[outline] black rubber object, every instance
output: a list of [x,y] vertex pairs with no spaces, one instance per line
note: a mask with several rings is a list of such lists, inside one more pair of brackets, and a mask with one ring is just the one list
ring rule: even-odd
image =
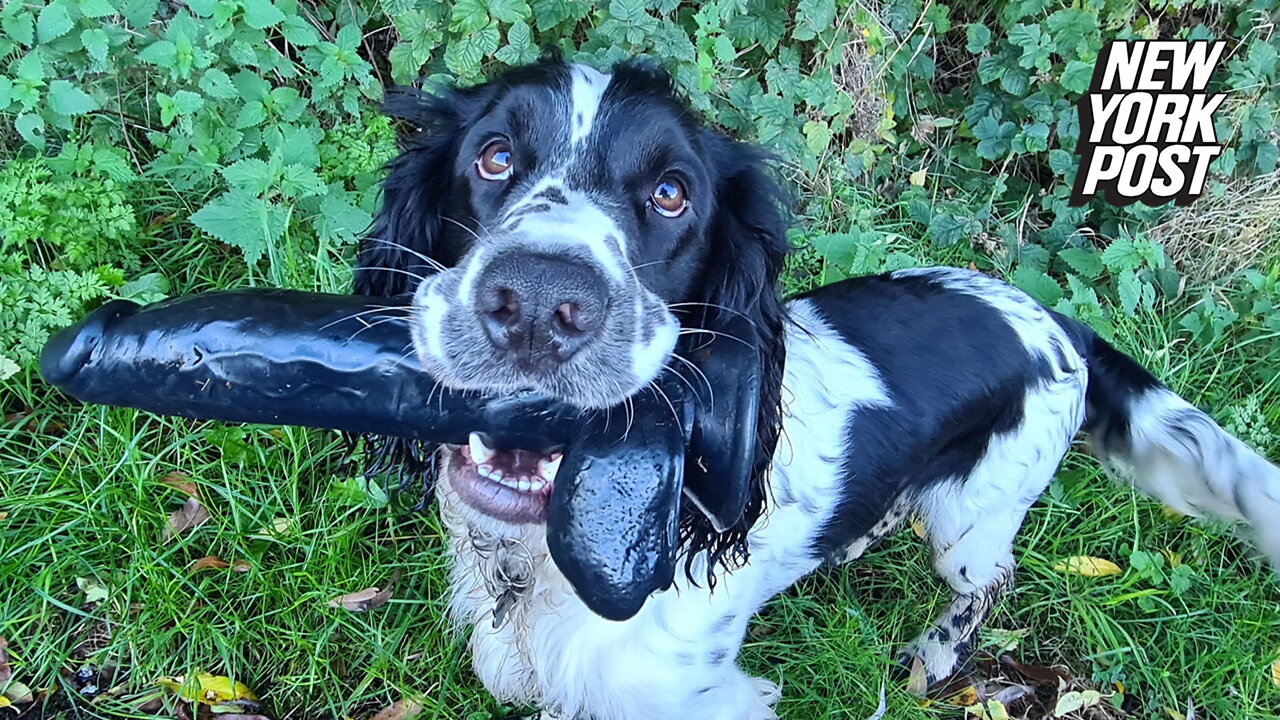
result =
[[408,298],[372,298],[278,290],[243,290],[204,293],[142,307],[127,301],[110,302],[50,339],[40,358],[43,378],[83,402],[133,407],[161,414],[228,421],[294,425],[415,438],[430,442],[465,444],[470,432],[480,432],[491,447],[546,452],[562,448],[565,453],[548,508],[548,534],[553,558],[587,606],[603,617],[621,621],[634,615],[652,592],[670,587],[674,574],[681,490],[688,469],[689,495],[719,529],[731,525],[741,515],[749,485],[759,390],[759,358],[748,327],[726,327],[718,338],[690,352],[701,371],[679,378],[668,372],[656,383],[662,393],[645,390],[611,411],[584,411],[531,391],[498,396],[447,390],[424,372],[411,351],[407,324]]

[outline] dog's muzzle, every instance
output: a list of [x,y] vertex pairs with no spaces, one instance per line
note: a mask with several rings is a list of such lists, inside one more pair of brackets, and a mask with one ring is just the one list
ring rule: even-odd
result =
[[502,254],[490,261],[477,277],[473,303],[475,314],[489,341],[498,352],[523,372],[545,372],[568,360],[597,338],[606,321],[609,308],[609,295],[606,280],[591,266],[569,257],[541,253],[516,251]]

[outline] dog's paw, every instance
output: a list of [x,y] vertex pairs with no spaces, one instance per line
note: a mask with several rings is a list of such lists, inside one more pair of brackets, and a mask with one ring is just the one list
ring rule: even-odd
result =
[[905,647],[898,656],[899,671],[895,674],[898,678],[907,680],[907,690],[918,695],[924,695],[930,690],[944,683],[959,670],[964,650],[956,643],[921,639]]

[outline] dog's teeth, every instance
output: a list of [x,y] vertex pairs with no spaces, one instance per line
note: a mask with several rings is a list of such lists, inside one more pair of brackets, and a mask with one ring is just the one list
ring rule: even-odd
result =
[[519,478],[517,486],[519,490],[526,492],[530,491],[532,487],[530,480],[527,476],[523,476]]
[[496,452],[485,444],[478,434],[473,432],[469,434],[468,443],[468,447],[473,460],[477,465],[485,463],[492,459]]
[[503,477],[497,472],[495,468],[489,465],[478,465],[477,472],[482,476],[492,480],[499,480]]
[[554,481],[562,460],[562,454],[558,453],[552,455],[550,459],[539,460],[538,467],[539,473],[546,481],[550,482]]

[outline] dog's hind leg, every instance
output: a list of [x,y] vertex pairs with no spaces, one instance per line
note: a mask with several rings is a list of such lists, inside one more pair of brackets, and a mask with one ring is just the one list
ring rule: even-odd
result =
[[935,621],[904,652],[902,660],[909,668],[922,661],[925,684],[930,687],[950,677],[965,658],[980,627],[1004,587],[1012,581],[1014,566],[1012,544],[1028,510],[1048,485],[1082,420],[1084,383],[1074,374],[1038,386],[1027,393],[1023,423],[1015,430],[990,437],[985,453],[966,478],[946,481],[922,493],[916,504],[934,552],[934,569],[951,587],[953,599]]

